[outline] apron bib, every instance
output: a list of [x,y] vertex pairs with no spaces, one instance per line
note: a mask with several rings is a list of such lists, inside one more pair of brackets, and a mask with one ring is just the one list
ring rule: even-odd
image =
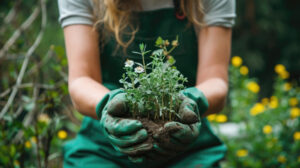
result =
[[[122,87],[119,80],[124,72],[123,68],[126,59],[128,59],[142,63],[142,56],[131,53],[133,51],[139,51],[138,45],[141,43],[147,44],[147,50],[154,50],[158,48],[153,47],[158,36],[170,41],[175,40],[177,35],[179,36],[179,45],[171,54],[176,60],[175,66],[184,76],[188,78],[187,87],[195,86],[198,58],[198,44],[194,28],[191,24],[189,25],[187,19],[178,20],[175,16],[175,10],[171,8],[152,11],[140,12],[136,13],[136,22],[139,29],[134,40],[124,53],[122,48],[117,49],[117,42],[113,37],[106,39],[104,45],[100,50],[101,65],[103,82],[105,86],[112,90]],[[139,167],[170,167],[174,168],[191,167],[217,167],[219,162],[224,156],[226,151],[226,147],[212,131],[206,118],[202,118],[201,132],[197,140],[189,148],[186,152],[164,163],[151,161],[146,161],[140,164],[135,164],[129,161],[125,155],[119,152],[115,151],[104,136],[100,129],[99,121],[85,116],[80,130],[76,138],[68,142],[64,147],[64,168],[73,167],[95,168],[99,167],[107,168],[128,167],[132,168]],[[148,54],[145,58],[146,62],[152,61]],[[128,40],[131,36],[124,36],[124,40]]]

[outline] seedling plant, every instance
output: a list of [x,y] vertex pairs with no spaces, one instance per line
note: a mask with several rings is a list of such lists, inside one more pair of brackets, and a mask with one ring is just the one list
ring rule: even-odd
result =
[[[146,44],[140,44],[139,47],[140,51],[132,53],[142,56],[142,63],[136,62],[128,59],[125,63],[125,72],[120,80],[126,93],[126,97],[129,104],[130,113],[131,117],[140,119],[141,118],[146,118],[153,121],[173,121],[178,119],[178,111],[181,100],[180,90],[184,89],[184,83],[187,82],[187,78],[182,75],[175,67],[175,59],[170,54],[178,45],[178,35],[174,41],[170,44],[169,40],[165,40],[160,37],[157,38],[155,45],[159,49],[152,51],[146,49]],[[151,62],[146,62],[145,57],[150,53]]]

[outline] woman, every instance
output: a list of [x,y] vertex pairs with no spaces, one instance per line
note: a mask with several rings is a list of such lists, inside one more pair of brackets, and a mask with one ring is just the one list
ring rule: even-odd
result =
[[[65,40],[69,66],[69,90],[75,108],[84,115],[90,117],[85,117],[80,131],[75,139],[66,144],[64,151],[64,167],[219,167],[218,163],[224,156],[227,147],[213,134],[208,122],[205,117],[210,114],[217,113],[223,108],[228,89],[228,77],[227,70],[229,61],[231,45],[231,28],[234,24],[235,12],[235,0],[192,0],[188,1],[180,0],[129,0],[125,1],[119,0],[59,0],[60,21],[64,30]],[[192,137],[183,144],[174,143],[174,150],[178,149],[178,154],[168,156],[158,162],[147,158],[153,151],[158,152],[163,150],[167,156],[172,149],[165,149],[161,146],[154,146],[146,143],[147,133],[140,122],[136,120],[129,120],[111,115],[108,111],[119,111],[110,105],[116,96],[122,105],[122,99],[119,80],[123,72],[123,67],[125,59],[140,60],[137,56],[132,55],[130,51],[136,51],[139,43],[146,43],[148,47],[153,45],[158,36],[171,40],[175,39],[178,34],[180,46],[172,53],[177,62],[175,66],[188,78],[187,89],[183,92],[187,100],[197,104],[193,110],[196,114],[200,110],[201,122],[194,123],[195,129],[189,125],[183,125],[178,133],[170,135],[180,141],[184,138]],[[119,131],[122,136],[113,134]]]

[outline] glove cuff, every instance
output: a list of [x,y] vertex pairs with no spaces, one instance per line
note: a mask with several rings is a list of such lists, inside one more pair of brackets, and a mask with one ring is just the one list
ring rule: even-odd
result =
[[183,94],[196,102],[199,110],[200,116],[201,118],[203,114],[208,110],[209,104],[207,99],[201,90],[198,89],[194,87],[189,87],[191,88],[188,88],[182,91]]
[[125,92],[121,89],[117,89],[112,91],[111,91],[104,96],[96,106],[96,111],[97,119],[101,120],[99,119],[101,119],[103,109],[104,109],[109,101],[115,96],[120,93],[121,93]]

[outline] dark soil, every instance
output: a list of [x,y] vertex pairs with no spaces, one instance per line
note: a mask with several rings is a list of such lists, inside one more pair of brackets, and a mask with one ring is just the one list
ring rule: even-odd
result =
[[167,121],[157,121],[155,122],[146,118],[141,118],[140,120],[147,131],[148,133],[148,138],[146,142],[144,143],[155,144],[156,144],[160,146],[160,148],[162,148],[166,150],[166,152],[161,151],[159,152],[154,150],[154,149],[149,152],[146,152],[149,154],[148,157],[153,160],[164,160],[171,156],[175,155],[179,152],[175,149],[174,150],[174,145],[172,145],[170,137],[168,133],[170,130],[163,129],[164,125]]
[[156,140],[152,137],[155,136],[160,136],[160,139],[164,139],[164,141],[168,141],[169,139],[169,137],[166,131],[163,131],[163,127],[166,122],[164,121],[153,122],[152,120],[149,120],[145,118],[141,118],[143,119],[137,119],[140,120],[147,131],[148,133],[148,141],[152,143],[156,142],[154,141]]

